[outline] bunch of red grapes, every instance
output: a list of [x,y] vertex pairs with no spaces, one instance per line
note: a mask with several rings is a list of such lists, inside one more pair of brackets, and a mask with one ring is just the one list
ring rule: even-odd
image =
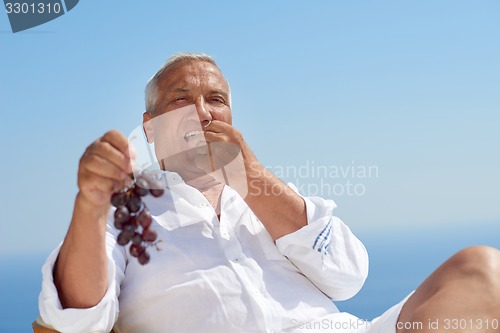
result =
[[154,229],[150,227],[152,223],[152,217],[146,206],[142,201],[142,197],[150,194],[158,198],[165,192],[160,183],[149,177],[144,174],[140,174],[131,184],[120,191],[113,194],[111,198],[111,203],[116,209],[114,215],[114,226],[121,231],[117,237],[117,244],[124,246],[130,243],[129,251],[131,255],[137,258],[139,263],[143,265],[147,264],[150,260],[150,256],[146,249],[151,246],[156,246],[157,233]]

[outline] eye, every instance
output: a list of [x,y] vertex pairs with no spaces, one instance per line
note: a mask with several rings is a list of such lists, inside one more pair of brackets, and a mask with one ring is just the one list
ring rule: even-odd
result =
[[172,98],[170,103],[176,105],[182,106],[188,103],[189,103],[189,98],[186,96],[180,96]]
[[213,102],[221,104],[225,104],[225,100],[222,97],[217,96],[211,97],[210,101],[211,100]]

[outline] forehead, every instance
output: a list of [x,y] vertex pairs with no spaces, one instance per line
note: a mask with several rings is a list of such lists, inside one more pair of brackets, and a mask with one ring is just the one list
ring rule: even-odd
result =
[[228,84],[219,68],[213,64],[205,61],[189,61],[182,61],[167,69],[162,75],[159,82],[160,91],[164,93],[177,89],[184,89],[188,90],[199,89],[205,89],[226,91],[230,90]]

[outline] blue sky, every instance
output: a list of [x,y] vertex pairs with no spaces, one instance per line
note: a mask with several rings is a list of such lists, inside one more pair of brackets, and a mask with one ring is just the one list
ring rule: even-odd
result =
[[127,3],[82,1],[69,13],[53,21],[25,32],[11,34],[5,11],[0,11],[0,148],[3,154],[0,165],[3,187],[0,193],[3,210],[0,219],[3,231],[0,253],[47,252],[63,239],[71,216],[72,203],[77,190],[76,177],[78,161],[86,146],[112,127],[127,134],[141,123],[144,84],[172,53],[184,51],[205,52],[215,57],[232,86],[234,124],[242,133],[264,165],[296,167],[310,165],[341,168],[377,166],[377,176],[317,179],[311,176],[299,179],[303,184],[338,184],[345,189],[348,181],[364,189],[363,195],[324,195],[338,202],[338,215],[357,232],[365,234],[387,230],[406,232],[418,228],[439,232],[451,228],[491,231],[500,221],[500,155],[498,151],[500,119],[500,3],[496,1],[350,1],[212,2],[196,1],[172,3],[157,1]]

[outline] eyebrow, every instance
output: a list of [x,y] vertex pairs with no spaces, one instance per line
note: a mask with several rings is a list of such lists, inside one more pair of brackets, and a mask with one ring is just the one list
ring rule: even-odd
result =
[[211,90],[210,89],[209,94],[219,94],[225,97],[226,98],[227,98],[229,94],[227,94],[229,93],[222,90]]
[[[172,88],[174,89],[170,89],[165,93],[168,94],[179,93],[183,93],[190,92],[190,89],[186,88]],[[208,92],[210,94],[219,94],[228,99],[229,93],[223,90],[215,89],[213,89]]]
[[187,88],[173,88],[175,89],[170,89],[167,91],[166,92],[167,94],[172,93],[183,92],[187,92],[191,91]]

